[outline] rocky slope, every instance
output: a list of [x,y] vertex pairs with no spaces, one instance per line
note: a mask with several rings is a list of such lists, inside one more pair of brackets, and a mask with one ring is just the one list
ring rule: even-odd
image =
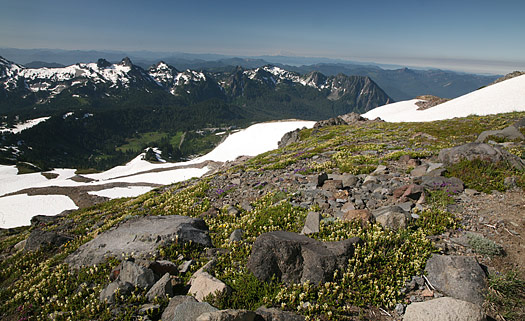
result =
[[[279,149],[251,158],[242,158],[226,163],[205,178],[163,187],[134,199],[116,200],[54,218],[36,217],[31,227],[2,231],[0,285],[1,317],[8,320],[24,318],[33,319],[244,320],[482,320],[487,315],[497,320],[518,320],[524,316],[523,236],[525,232],[525,221],[523,217],[525,144],[523,140],[505,136],[511,127],[523,134],[524,112],[423,123],[386,123],[345,115],[288,136]],[[498,133],[479,135],[489,129]]]

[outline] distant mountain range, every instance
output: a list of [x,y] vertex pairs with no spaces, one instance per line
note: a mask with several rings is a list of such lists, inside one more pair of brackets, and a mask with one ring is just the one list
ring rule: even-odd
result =
[[359,62],[325,58],[273,56],[240,57],[211,54],[161,53],[143,51],[126,53],[111,51],[82,51],[74,50],[18,49],[0,48],[0,55],[32,68],[45,67],[58,67],[62,65],[70,65],[80,62],[90,62],[102,57],[116,64],[123,56],[128,55],[137,66],[147,69],[161,60],[180,70],[206,70],[210,72],[232,72],[238,65],[248,70],[271,64],[286,70],[306,74],[312,71],[317,71],[329,76],[338,74],[368,76],[396,101],[405,100],[428,94],[445,98],[455,98],[489,84],[500,76],[488,76],[433,69],[426,70],[405,68],[401,66]]

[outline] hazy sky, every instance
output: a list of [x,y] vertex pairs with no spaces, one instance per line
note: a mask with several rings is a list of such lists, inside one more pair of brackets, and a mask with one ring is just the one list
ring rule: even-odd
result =
[[0,0],[0,47],[73,49],[170,51],[196,53],[216,53],[232,55],[283,55],[338,58],[415,66],[426,66],[478,72],[504,73],[516,69],[525,70],[525,0],[465,0],[415,1],[393,0],[300,1],[280,0],[255,1],[201,0],[186,1],[130,0],[126,1],[30,0]]

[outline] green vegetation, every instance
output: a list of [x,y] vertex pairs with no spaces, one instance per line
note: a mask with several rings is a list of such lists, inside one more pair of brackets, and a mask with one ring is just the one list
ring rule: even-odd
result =
[[137,137],[130,138],[126,139],[126,144],[116,147],[117,151],[125,152],[129,151],[138,152],[143,152],[144,148],[153,146],[158,143],[162,139],[167,137],[167,133],[153,132],[148,132],[146,133],[138,134]]
[[471,161],[464,160],[447,168],[447,176],[460,178],[464,182],[466,187],[482,192],[489,193],[495,190],[503,192],[509,187],[505,183],[505,178],[510,177],[515,177],[516,184],[518,187],[525,188],[525,172],[519,171],[504,163],[493,163],[476,159]]
[[475,233],[467,233],[466,236],[469,244],[473,249],[477,253],[490,256],[501,255],[505,253],[502,246],[487,238],[486,238],[479,234]]
[[486,298],[490,305],[489,307],[505,320],[523,320],[525,317],[525,281],[520,278],[517,272],[511,271],[503,274],[497,273],[489,275],[488,283],[489,289]]

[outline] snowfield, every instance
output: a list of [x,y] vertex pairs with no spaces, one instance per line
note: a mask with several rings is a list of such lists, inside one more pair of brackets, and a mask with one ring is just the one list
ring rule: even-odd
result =
[[111,198],[134,197],[147,192],[154,187],[148,186],[136,186],[141,183],[166,185],[186,180],[195,177],[201,177],[210,170],[203,162],[210,161],[231,161],[242,155],[253,156],[277,148],[278,142],[285,133],[302,127],[312,128],[315,122],[291,120],[256,124],[234,133],[229,136],[218,146],[208,154],[186,162],[174,163],[151,163],[143,159],[144,153],[139,155],[125,165],[115,167],[105,172],[81,176],[94,180],[90,182],[79,182],[71,179],[75,176],[75,169],[56,169],[48,173],[59,175],[55,178],[48,179],[40,173],[17,175],[17,170],[15,166],[0,165],[0,228],[7,228],[26,225],[30,224],[30,218],[35,215],[56,215],[65,210],[78,208],[68,196],[58,195],[28,196],[27,194],[7,195],[30,188],[59,187],[94,187],[110,183],[135,184],[135,186],[114,187],[95,191],[87,191],[88,194]]
[[46,121],[51,117],[43,117],[35,119],[29,120],[23,123],[18,124],[13,128],[0,128],[0,132],[10,132],[14,134],[17,134],[24,130],[32,127],[37,125],[42,122]]
[[30,196],[26,194],[19,194],[0,198],[0,228],[9,228],[26,225],[30,225],[31,218],[36,215],[56,215],[65,210],[71,210],[79,208],[75,204],[69,197],[61,195],[44,195]]
[[370,120],[379,117],[383,120],[390,122],[422,122],[449,119],[457,117],[465,117],[471,115],[486,115],[511,112],[516,111],[525,111],[525,74],[478,90],[425,110],[417,110],[416,99],[389,104],[378,107],[362,115]]

